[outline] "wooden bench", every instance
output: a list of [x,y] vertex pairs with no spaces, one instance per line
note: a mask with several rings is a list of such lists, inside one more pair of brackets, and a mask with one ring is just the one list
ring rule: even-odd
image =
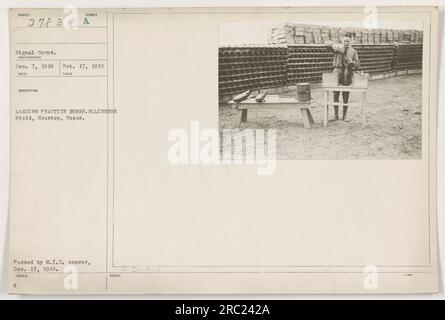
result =
[[314,101],[313,99],[310,101],[299,101],[295,98],[286,98],[280,97],[276,95],[268,95],[263,102],[258,102],[253,98],[248,99],[241,102],[230,101],[229,104],[233,105],[233,107],[236,111],[236,115],[234,123],[234,128],[240,128],[242,122],[247,122],[247,115],[249,109],[253,110],[257,109],[300,109],[302,117],[304,128],[310,128],[314,121],[311,113],[309,108]]
[[322,78],[322,88],[324,91],[325,99],[323,117],[323,126],[326,127],[328,123],[329,106],[334,104],[343,107],[343,103],[341,94],[339,97],[339,102],[335,102],[331,101],[331,92],[333,97],[333,91],[346,92],[356,92],[361,93],[362,97],[361,101],[355,103],[353,102],[348,102],[347,104],[348,106],[355,105],[359,105],[361,108],[362,125],[366,124],[365,123],[366,111],[366,97],[368,84],[369,74],[360,72],[354,72],[352,78],[352,84],[349,86],[338,85],[338,73],[333,72],[331,73],[323,73]]
[[321,86],[325,94],[325,98],[323,118],[323,126],[326,127],[328,122],[329,106],[334,104],[339,106],[339,108],[343,106],[342,95],[339,96],[339,102],[330,101],[331,95],[334,91],[347,92],[351,93],[352,92],[357,92],[362,94],[362,99],[359,103],[349,102],[345,105],[351,106],[352,105],[359,105],[361,108],[362,125],[366,124],[365,123],[366,111],[365,113],[367,87],[363,87],[345,86],[338,85],[336,86]]

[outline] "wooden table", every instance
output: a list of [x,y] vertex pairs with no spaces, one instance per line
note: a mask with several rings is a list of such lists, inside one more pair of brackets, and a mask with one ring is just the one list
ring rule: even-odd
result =
[[234,126],[235,128],[239,128],[242,122],[247,122],[247,113],[249,109],[300,109],[303,121],[304,128],[310,128],[314,121],[309,108],[314,101],[314,98],[310,101],[299,101],[295,98],[286,98],[280,97],[276,95],[267,95],[263,102],[256,102],[254,98],[251,98],[238,103],[233,101],[228,102],[237,110]]
[[367,87],[342,86],[322,86],[323,91],[324,89],[325,95],[324,113],[323,120],[323,126],[326,127],[328,122],[329,105],[336,105],[343,106],[343,103],[341,93],[339,97],[339,102],[330,102],[330,96],[331,92],[335,91],[352,92],[358,92],[362,94],[362,101],[357,103],[347,103],[348,106],[353,105],[360,105],[361,109],[362,123],[363,126],[365,124],[365,120],[366,114],[365,110],[366,102]]

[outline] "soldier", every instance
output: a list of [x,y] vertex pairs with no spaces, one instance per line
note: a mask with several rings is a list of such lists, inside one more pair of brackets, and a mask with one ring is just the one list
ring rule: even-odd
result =
[[[350,46],[351,37],[351,33],[347,32],[342,39],[342,44],[335,44],[332,42],[325,43],[334,51],[333,70],[334,73],[338,74],[339,78],[339,85],[350,85],[352,81],[352,71],[360,66],[360,64],[356,50]],[[347,113],[348,108],[349,92],[342,91],[343,105],[343,120],[348,122]],[[335,116],[334,120],[339,120],[339,99],[340,91],[334,91],[334,110]]]

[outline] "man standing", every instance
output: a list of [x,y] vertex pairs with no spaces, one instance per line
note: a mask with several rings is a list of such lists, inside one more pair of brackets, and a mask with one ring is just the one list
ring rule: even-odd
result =
[[[356,50],[350,46],[351,36],[349,32],[344,35],[342,40],[342,44],[335,44],[331,42],[326,43],[334,52],[333,68],[333,72],[337,74],[339,78],[339,84],[344,85],[349,85],[352,78],[352,70],[358,68],[360,64]],[[349,92],[342,91],[343,105],[343,120],[348,122],[347,113],[348,108]],[[335,116],[334,120],[339,120],[339,99],[340,91],[334,91],[334,110]]]

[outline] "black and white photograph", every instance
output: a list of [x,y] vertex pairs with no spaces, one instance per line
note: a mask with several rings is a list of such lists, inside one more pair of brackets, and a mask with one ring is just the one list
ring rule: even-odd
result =
[[315,160],[334,159],[422,159],[422,55],[423,25],[418,21],[381,22],[377,28],[363,28],[363,21],[334,21],[303,23],[293,21],[271,22],[221,22],[219,28],[219,87],[219,126],[220,134],[226,130],[238,130],[242,133],[249,129],[276,129],[276,159],[286,160],[311,159]]
[[443,43],[443,7],[425,6],[324,3],[250,4],[187,4],[123,7],[118,3],[98,7],[81,0],[77,4],[4,7],[1,52],[3,63],[0,112],[3,162],[0,167],[0,228],[5,236],[0,238],[0,300],[32,298],[78,299],[90,296],[102,299],[126,298],[174,299],[164,306],[166,318],[221,318],[238,314],[285,319],[285,314],[297,315],[301,310],[274,306],[267,299],[312,299],[443,298],[444,250],[443,188],[445,147],[443,113]]

